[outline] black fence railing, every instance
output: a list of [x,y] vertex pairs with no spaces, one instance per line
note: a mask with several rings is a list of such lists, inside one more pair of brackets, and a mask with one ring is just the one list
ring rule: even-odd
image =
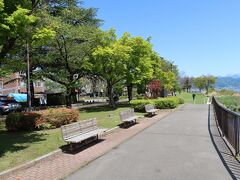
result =
[[230,144],[235,151],[235,155],[236,157],[239,153],[239,132],[240,118],[240,114],[237,113],[230,110],[226,108],[221,104],[217,101],[215,97],[213,97],[212,99],[213,107],[214,105],[215,114],[219,128],[221,129],[222,136],[226,138],[226,139]]

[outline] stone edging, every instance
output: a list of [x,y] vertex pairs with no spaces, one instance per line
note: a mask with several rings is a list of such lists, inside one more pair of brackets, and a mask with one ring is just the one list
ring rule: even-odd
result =
[[31,161],[27,162],[26,163],[13,168],[2,172],[0,174],[0,179],[6,177],[11,174],[15,173],[15,172],[23,170],[33,166],[37,164],[38,163],[51,158],[55,156],[61,152],[63,151],[60,149],[58,149],[52,152],[35,159]]

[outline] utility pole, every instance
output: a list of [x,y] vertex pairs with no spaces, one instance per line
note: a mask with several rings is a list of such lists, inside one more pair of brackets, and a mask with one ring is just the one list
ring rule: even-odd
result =
[[28,106],[29,110],[31,110],[32,102],[31,103],[31,98],[30,83],[30,54],[29,45],[27,41],[26,47],[26,51],[27,67],[27,92]]

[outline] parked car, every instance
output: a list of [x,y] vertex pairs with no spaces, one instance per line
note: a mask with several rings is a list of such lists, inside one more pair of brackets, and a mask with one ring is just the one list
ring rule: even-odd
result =
[[9,113],[12,112],[16,112],[21,111],[22,107],[20,103],[16,102],[15,100],[9,99],[8,98],[4,96],[0,96],[0,115],[4,115]]

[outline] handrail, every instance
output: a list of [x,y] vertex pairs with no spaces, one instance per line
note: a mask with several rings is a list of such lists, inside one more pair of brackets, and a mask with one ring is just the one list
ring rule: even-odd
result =
[[240,114],[239,114],[224,107],[224,105],[217,101],[215,97],[213,97],[212,100],[213,105],[217,122],[218,122],[218,125],[221,130],[222,135],[224,138],[225,136],[227,140],[235,150],[235,155],[237,156],[239,153],[239,132],[240,118]]

